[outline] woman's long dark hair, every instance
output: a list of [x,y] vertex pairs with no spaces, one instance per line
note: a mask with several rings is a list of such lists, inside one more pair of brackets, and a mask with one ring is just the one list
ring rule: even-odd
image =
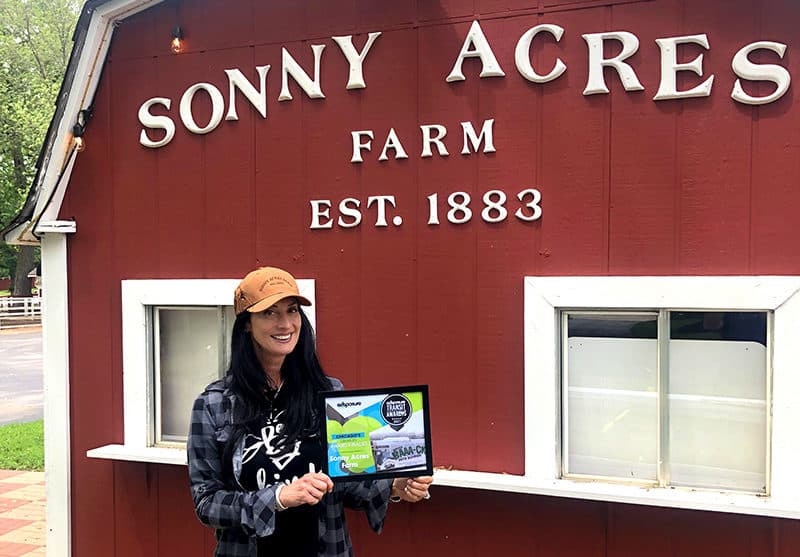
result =
[[[286,435],[280,444],[280,455],[292,448],[296,440],[320,432],[321,417],[317,407],[319,392],[332,389],[332,384],[324,372],[316,354],[314,331],[306,315],[298,305],[301,321],[300,333],[297,344],[292,352],[286,356],[281,368],[282,385],[279,394],[284,413],[282,421]],[[269,385],[267,376],[256,355],[251,334],[247,329],[250,322],[250,313],[245,311],[238,315],[234,323],[231,339],[231,360],[225,376],[226,384],[237,398],[233,412],[233,431],[225,446],[224,463],[230,466],[233,449],[246,432],[256,430],[262,426],[265,414],[270,411],[273,402],[266,394],[269,388],[278,386]]]

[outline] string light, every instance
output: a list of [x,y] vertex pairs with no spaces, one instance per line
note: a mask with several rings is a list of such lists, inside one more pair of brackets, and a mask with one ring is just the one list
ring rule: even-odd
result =
[[76,123],[74,125],[72,131],[74,148],[79,152],[82,152],[85,148],[86,144],[83,138],[87,121],[91,118],[92,112],[92,107],[79,111]]
[[171,51],[175,54],[181,53],[183,46],[183,32],[180,26],[177,25],[173,28],[171,36],[172,38],[170,46]]

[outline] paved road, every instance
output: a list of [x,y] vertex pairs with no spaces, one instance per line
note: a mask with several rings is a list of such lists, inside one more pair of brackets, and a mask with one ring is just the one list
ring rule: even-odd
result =
[[42,418],[43,412],[42,330],[29,330],[25,331],[5,330],[0,333],[0,424],[27,422]]

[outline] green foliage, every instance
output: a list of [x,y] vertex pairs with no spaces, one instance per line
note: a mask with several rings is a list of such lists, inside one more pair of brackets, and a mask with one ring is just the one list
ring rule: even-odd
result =
[[15,270],[15,264],[18,251],[18,247],[5,244],[0,244],[0,278],[11,278]]
[[44,467],[44,442],[43,419],[29,423],[0,426],[0,469],[42,471]]
[[[79,0],[0,0],[0,228],[6,225],[19,213],[36,172],[35,164],[55,108],[55,102],[72,47],[72,34],[80,9]],[[13,271],[17,250],[4,247],[0,252],[0,277],[9,276]]]

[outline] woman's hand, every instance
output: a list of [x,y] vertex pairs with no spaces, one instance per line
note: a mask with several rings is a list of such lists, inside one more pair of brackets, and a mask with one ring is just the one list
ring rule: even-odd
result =
[[429,488],[433,481],[433,476],[423,476],[411,478],[397,478],[392,481],[391,497],[400,497],[402,500],[410,502],[417,502],[421,500],[430,498]]
[[280,504],[285,508],[296,507],[305,504],[312,505],[316,505],[322,498],[327,493],[333,490],[333,483],[329,476],[320,472],[310,472],[283,487],[278,495]]

